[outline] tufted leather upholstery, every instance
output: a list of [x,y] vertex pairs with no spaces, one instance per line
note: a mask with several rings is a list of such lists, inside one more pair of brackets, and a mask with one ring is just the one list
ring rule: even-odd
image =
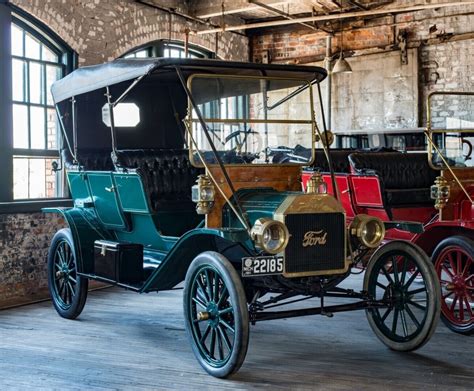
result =
[[[77,156],[79,163],[83,170],[88,171],[114,171],[114,166],[110,155],[111,149],[99,149],[95,150],[89,149],[82,149],[78,151]],[[73,160],[71,155],[68,149],[62,149],[62,155],[64,164],[67,169],[78,169],[78,165],[73,164]]]
[[[350,150],[344,150],[330,149],[330,152],[334,170],[337,173],[350,173],[350,166],[348,156],[354,151]],[[321,149],[317,149],[315,153],[315,160],[311,167],[318,170],[322,172],[329,172],[329,164],[326,157],[325,152]]]
[[385,152],[377,153],[371,153],[353,153],[349,155],[349,160],[352,167],[356,173],[378,175],[380,179],[382,188],[387,206],[397,206],[423,204],[430,204],[433,202],[430,198],[430,187],[434,182],[438,172],[434,170],[429,166],[426,153],[389,153]]
[[191,208],[194,212],[195,206],[191,199],[191,187],[194,185],[198,175],[203,173],[202,169],[193,167],[189,160],[188,150],[172,150],[149,149],[145,150],[117,150],[114,159],[116,166],[122,169],[135,169],[142,179],[149,198],[151,207],[154,211],[171,209],[175,205],[179,208]]

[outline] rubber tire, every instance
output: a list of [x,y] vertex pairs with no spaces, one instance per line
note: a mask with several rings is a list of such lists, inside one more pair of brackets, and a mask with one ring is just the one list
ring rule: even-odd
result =
[[[450,246],[457,246],[463,248],[474,260],[474,241],[468,238],[461,236],[454,236],[445,239],[438,244],[434,251],[432,255],[432,261],[433,265],[436,265],[437,260],[440,254],[445,247]],[[474,335],[474,324],[465,326],[458,326],[454,325],[451,321],[444,316],[443,312],[441,312],[441,319],[446,326],[452,331],[460,334],[469,335]]]
[[54,235],[48,253],[47,267],[48,279],[48,288],[54,307],[60,316],[67,319],[75,319],[81,314],[86,302],[88,290],[88,279],[82,277],[77,274],[77,287],[75,295],[73,297],[71,306],[66,309],[62,308],[58,302],[57,294],[53,286],[55,273],[54,268],[54,258],[56,250],[61,241],[66,241],[72,250],[74,257],[74,261],[77,272],[78,270],[77,260],[75,255],[74,244],[70,229],[66,228],[60,230]]
[[429,277],[425,282],[429,299],[429,305],[427,319],[420,334],[410,341],[404,342],[397,342],[390,339],[381,332],[373,318],[371,309],[366,310],[367,318],[370,326],[378,338],[387,346],[392,350],[405,352],[417,350],[424,345],[432,336],[436,329],[440,315],[441,299],[440,287],[436,272],[432,263],[424,251],[416,245],[406,241],[399,240],[392,241],[380,247],[373,255],[369,261],[364,278],[364,291],[368,291],[368,286],[370,275],[377,260],[387,253],[396,250],[403,252],[420,261],[419,267],[424,275]]
[[[186,331],[194,353],[199,363],[210,375],[220,378],[226,378],[237,372],[243,364],[247,353],[249,337],[249,318],[246,297],[241,279],[234,267],[224,256],[216,252],[208,251],[200,254],[195,258],[188,269],[185,280],[185,285],[183,295],[183,305]],[[222,367],[216,368],[208,364],[202,357],[197,346],[194,342],[191,326],[192,319],[189,313],[190,291],[192,285],[191,280],[198,269],[204,265],[209,265],[217,269],[223,280],[229,292],[230,297],[233,303],[238,303],[234,312],[235,320],[235,341],[233,350],[227,363]]]

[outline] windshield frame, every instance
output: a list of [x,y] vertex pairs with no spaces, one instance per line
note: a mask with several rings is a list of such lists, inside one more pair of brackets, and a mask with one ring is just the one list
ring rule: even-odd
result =
[[[303,87],[309,89],[310,120],[260,119],[247,119],[249,122],[267,124],[302,124],[311,125],[311,158],[307,161],[299,163],[258,163],[254,164],[250,163],[223,163],[227,167],[263,167],[306,166],[313,164],[315,157],[315,149],[317,126],[314,107],[314,97],[311,82],[304,79],[289,76],[287,77],[243,75],[222,74],[194,73],[187,78],[187,87],[192,96],[192,83],[195,78],[247,80],[267,80],[294,81],[300,83],[298,90]],[[189,158],[192,165],[196,167],[215,167],[220,166],[216,163],[204,163],[200,161],[196,161],[194,152],[198,149],[193,136],[188,134]],[[188,133],[192,132],[192,123],[200,123],[200,119],[192,117],[193,105],[188,95],[188,101],[187,114],[184,120],[186,127]],[[233,123],[244,122],[245,119],[225,119],[203,118],[206,125],[210,122],[219,123]]]

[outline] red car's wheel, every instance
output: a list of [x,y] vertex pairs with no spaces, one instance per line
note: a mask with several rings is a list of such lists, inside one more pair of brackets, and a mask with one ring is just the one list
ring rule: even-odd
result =
[[441,283],[442,295],[442,320],[450,329],[456,332],[468,335],[474,333],[474,241],[465,237],[455,236],[443,240],[437,247],[434,252],[432,257],[436,271]]

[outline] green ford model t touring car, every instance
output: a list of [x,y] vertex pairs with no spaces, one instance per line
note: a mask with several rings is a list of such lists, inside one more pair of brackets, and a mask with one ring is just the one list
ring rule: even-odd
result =
[[[62,317],[73,319],[80,314],[86,301],[89,280],[98,280],[141,293],[172,289],[184,281],[184,312],[186,329],[197,360],[212,376],[225,377],[239,370],[246,356],[250,325],[265,320],[320,314],[331,316],[338,311],[365,310],[370,326],[382,342],[394,350],[409,351],[420,347],[432,336],[439,317],[440,290],[433,267],[421,249],[403,240],[383,244],[385,230],[395,228],[418,232],[422,226],[407,222],[382,223],[378,218],[359,214],[350,224],[338,199],[328,193],[319,173],[313,175],[305,192],[301,191],[300,168],[313,162],[316,142],[324,146],[323,151],[330,163],[329,135],[321,113],[322,131],[317,126],[313,94],[327,73],[320,67],[252,64],[195,59],[130,59],[79,69],[53,85],[52,90],[62,131],[62,160],[56,169],[66,169],[73,208],[48,208],[43,211],[62,214],[69,226],[54,235],[48,257],[49,288],[55,308]],[[366,267],[363,285],[359,291],[339,286],[361,260]],[[317,306],[277,308],[306,299],[317,300]],[[280,158],[296,148],[304,152],[296,162]],[[337,298],[336,304],[325,304],[324,298]]]

